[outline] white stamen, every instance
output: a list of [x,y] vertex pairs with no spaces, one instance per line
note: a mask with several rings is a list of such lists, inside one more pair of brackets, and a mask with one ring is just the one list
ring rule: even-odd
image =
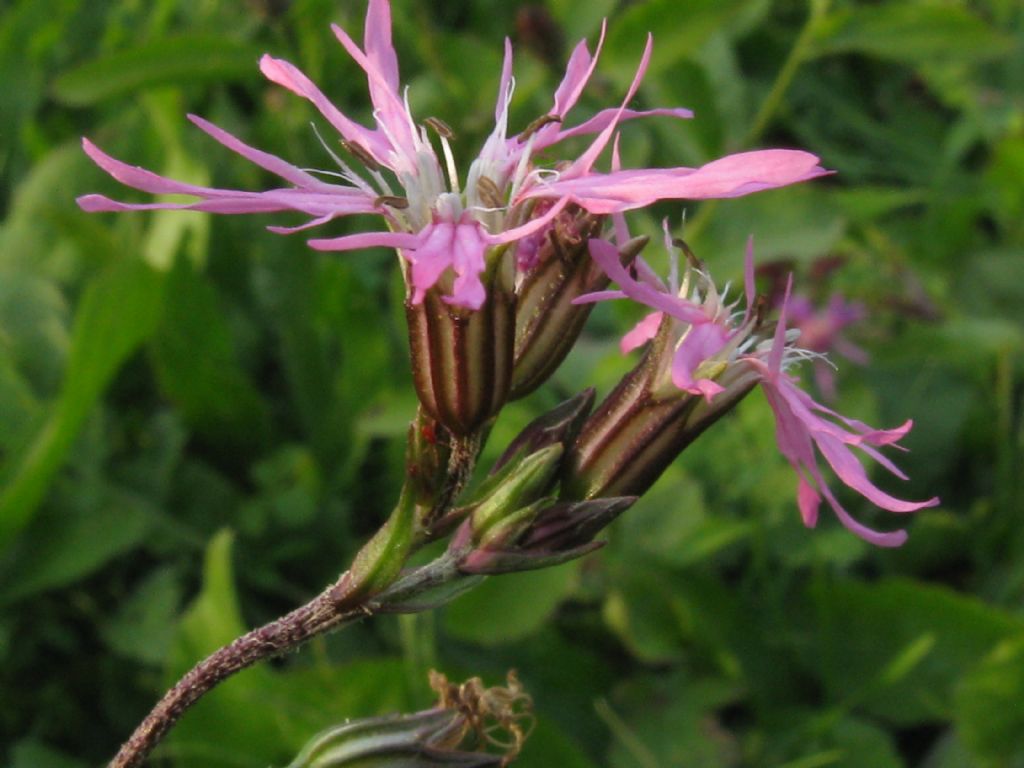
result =
[[[515,200],[526,178],[533,145],[535,141],[536,133],[529,137],[520,157],[514,174],[509,197],[509,200]],[[557,172],[555,178],[557,181]]]
[[449,186],[451,191],[458,194],[460,191],[458,175],[453,154],[448,140],[445,136],[441,135],[439,137],[445,159],[447,172],[449,180]]
[[377,191],[368,184],[329,147],[322,137],[315,123],[310,124],[315,135],[323,148],[343,171],[341,177],[352,184],[354,186],[370,195],[376,196]]

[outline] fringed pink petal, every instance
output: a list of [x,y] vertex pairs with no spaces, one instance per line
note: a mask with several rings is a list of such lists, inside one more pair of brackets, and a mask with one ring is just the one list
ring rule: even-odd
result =
[[480,232],[479,225],[474,222],[456,225],[453,241],[453,254],[452,267],[456,275],[451,295],[443,298],[447,303],[476,310],[482,307],[486,298],[486,293],[480,277],[486,267],[485,252],[488,247]]
[[619,285],[621,290],[630,298],[653,309],[664,312],[685,323],[705,322],[707,318],[702,308],[683,298],[667,294],[652,287],[635,281],[621,265],[618,250],[608,242],[596,239],[589,240],[590,254],[610,278]]
[[620,344],[621,353],[625,354],[641,346],[656,336],[664,316],[662,312],[656,311],[647,315],[622,337]]
[[190,114],[186,117],[198,127],[219,143],[260,167],[300,187],[328,192],[333,192],[344,188],[323,181],[276,156],[250,146],[231,134],[197,115]]
[[271,81],[310,101],[331,124],[345,140],[358,144],[370,153],[378,163],[388,166],[387,147],[376,133],[351,120],[338,110],[310,79],[296,67],[289,62],[264,55],[260,61],[260,71]]
[[563,173],[563,178],[572,179],[588,174],[599,156],[613,135],[618,123],[628,104],[633,98],[648,67],[653,45],[653,37],[649,32],[643,53],[635,76],[620,107],[588,148]]
[[725,388],[708,379],[694,380],[694,374],[701,364],[721,352],[728,340],[728,330],[715,323],[709,321],[691,327],[678,345],[673,358],[671,370],[672,380],[676,387],[683,391],[703,395],[708,402]]
[[390,3],[386,0],[370,0],[364,28],[364,44],[367,57],[381,77],[384,84],[392,93],[397,93],[400,86],[398,60],[392,42],[392,23]]
[[396,232],[369,232],[324,239],[315,239],[308,241],[308,245],[315,250],[328,251],[344,251],[375,247],[383,247],[401,249],[414,247],[419,240],[419,236],[415,234]]

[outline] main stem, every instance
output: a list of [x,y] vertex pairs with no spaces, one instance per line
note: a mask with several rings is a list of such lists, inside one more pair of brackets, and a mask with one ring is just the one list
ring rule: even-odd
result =
[[140,765],[168,731],[187,709],[206,693],[229,676],[257,662],[293,649],[322,632],[373,613],[367,606],[339,606],[336,600],[336,584],[332,586],[308,603],[286,615],[251,631],[218,650],[195,666],[169,690],[123,745],[108,768],[132,768]]
[[[405,576],[400,577],[400,569],[410,553],[408,540],[399,546],[391,537],[375,550],[370,543],[369,560],[362,563],[366,573],[358,574],[361,560],[358,555],[352,572],[347,571],[333,584],[311,601],[280,618],[251,631],[218,650],[195,666],[168,691],[122,746],[107,768],[133,768],[140,765],[184,712],[209,691],[231,675],[260,661],[293,650],[318,634],[375,613],[386,606],[388,600],[409,597],[458,576],[458,572],[447,558]],[[483,437],[478,434],[454,439],[447,471],[447,481],[429,520],[423,543],[432,537],[428,526],[446,513],[471,476]],[[363,596],[349,580],[370,574],[384,578],[384,583],[370,585],[373,591]],[[400,518],[402,501],[388,522],[397,525],[412,524]],[[395,558],[401,561],[382,566],[385,561]],[[380,576],[393,571],[393,576]]]

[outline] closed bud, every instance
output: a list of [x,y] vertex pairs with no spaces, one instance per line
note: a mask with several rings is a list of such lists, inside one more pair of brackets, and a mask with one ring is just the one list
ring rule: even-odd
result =
[[[459,555],[459,571],[474,575],[490,575],[549,567],[580,557],[601,547],[604,543],[593,541],[595,536],[636,501],[636,497],[621,497],[585,501],[538,504],[536,510],[530,510],[529,519],[521,522],[516,536],[490,537],[471,548],[466,546]],[[456,536],[453,546],[462,538],[468,538],[461,530]]]
[[554,444],[568,445],[572,443],[593,406],[595,395],[594,388],[588,388],[582,392],[552,409],[528,424],[509,445],[491,469],[491,475],[495,474],[506,465],[536,451]]
[[435,709],[411,715],[403,715],[355,720],[321,732],[309,742],[287,768],[485,768],[501,766],[501,756],[480,752],[468,752],[452,749],[447,745],[453,740],[460,741],[466,718],[463,714],[451,709]]
[[521,517],[521,510],[526,509],[547,495],[556,481],[564,448],[559,442],[533,453],[518,461],[506,465],[483,484],[477,501],[470,506],[467,522],[472,528],[474,541],[479,543],[491,530],[511,517]]
[[397,715],[355,720],[326,730],[311,739],[287,768],[493,768],[506,765],[517,756],[532,729],[534,721],[532,698],[527,694],[513,672],[509,672],[505,686],[485,687],[480,678],[474,677],[460,684],[452,683],[442,674],[432,670],[429,676],[430,687],[439,695],[435,708],[408,715]]
[[485,276],[486,300],[478,311],[447,303],[439,286],[428,290],[419,303],[405,302],[414,384],[422,406],[436,420],[455,435],[464,436],[474,433],[499,411],[507,400],[511,381],[515,330],[515,298],[513,292],[513,256],[507,247],[489,260],[490,268]]
[[[515,339],[514,365],[510,398],[515,399],[528,395],[550,377],[571,350],[592,308],[589,304],[572,304],[573,300],[582,295],[603,289],[610,283],[607,275],[589,256],[588,239],[599,234],[605,217],[591,214],[575,206],[568,206],[547,229],[535,252],[519,260],[523,275],[516,290]],[[636,238],[622,247],[623,263],[630,263],[644,246],[647,238]]]

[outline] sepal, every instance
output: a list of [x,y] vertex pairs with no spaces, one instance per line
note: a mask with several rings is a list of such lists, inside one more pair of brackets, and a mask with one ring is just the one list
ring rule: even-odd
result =
[[[515,350],[510,399],[518,399],[532,392],[551,376],[573,347],[593,306],[572,303],[579,296],[603,289],[610,283],[607,274],[589,257],[588,240],[599,235],[605,217],[588,213],[580,208],[569,206],[555,218],[525,270],[516,291]],[[648,241],[645,236],[627,242],[621,250],[624,265],[632,262]]]

